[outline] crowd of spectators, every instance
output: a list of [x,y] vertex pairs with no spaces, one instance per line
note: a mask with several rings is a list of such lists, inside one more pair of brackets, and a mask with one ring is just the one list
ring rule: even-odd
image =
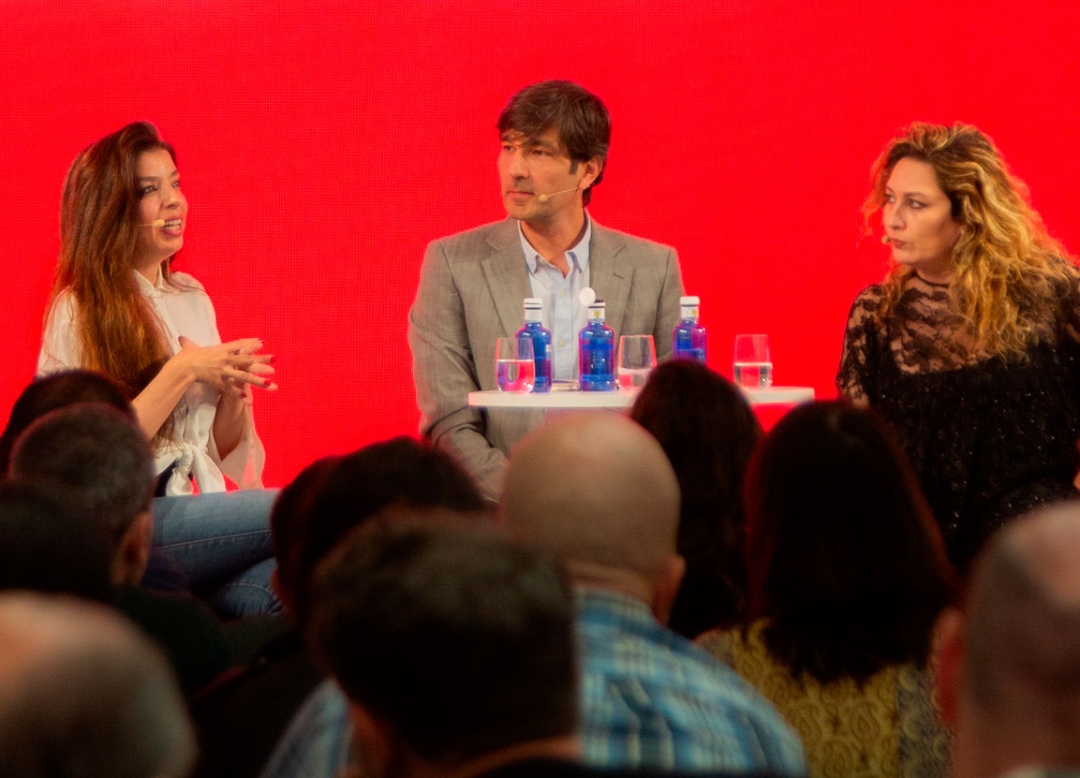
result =
[[0,442],[0,776],[386,776],[635,775],[985,777],[1080,773],[1080,505],[1065,502],[1012,521],[989,539],[963,581],[951,565],[939,530],[902,450],[876,412],[836,400],[793,408],[765,435],[739,390],[701,364],[672,361],[657,368],[629,414],[580,412],[547,421],[519,443],[510,458],[500,503],[489,503],[457,460],[425,443],[405,436],[315,461],[277,494],[270,521],[276,567],[270,579],[282,612],[225,619],[203,590],[193,589],[155,544],[151,504],[157,486],[151,445],[121,391],[99,373],[71,370],[36,379],[15,403]]

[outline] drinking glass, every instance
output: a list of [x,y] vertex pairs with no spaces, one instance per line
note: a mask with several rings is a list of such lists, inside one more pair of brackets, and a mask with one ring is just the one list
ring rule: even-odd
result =
[[740,334],[735,337],[734,358],[734,379],[737,384],[749,389],[763,389],[772,386],[772,363],[768,334]]
[[531,392],[535,383],[535,366],[532,340],[527,338],[508,337],[497,339],[495,360],[497,386],[500,391],[509,393],[522,394]]
[[640,388],[645,385],[651,371],[656,365],[655,347],[653,335],[625,335],[620,337],[618,357],[618,372],[619,384],[622,389]]

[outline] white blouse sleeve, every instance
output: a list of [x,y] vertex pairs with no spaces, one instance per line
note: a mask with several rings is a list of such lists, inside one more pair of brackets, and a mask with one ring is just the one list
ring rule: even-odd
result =
[[76,318],[77,304],[73,295],[65,291],[58,297],[50,310],[44,329],[41,349],[38,360],[37,374],[42,375],[84,366],[80,352]]
[[[219,455],[211,424],[206,447],[207,453],[222,473],[242,489],[263,488],[262,476],[265,462],[265,450],[255,428],[252,409],[250,402],[245,410],[244,428],[240,439],[235,448],[224,459]],[[204,306],[204,315],[210,330],[205,345],[222,342],[216,323],[216,312],[210,299],[197,281],[185,276],[185,282],[195,284],[198,291],[193,293],[191,299],[198,305]]]

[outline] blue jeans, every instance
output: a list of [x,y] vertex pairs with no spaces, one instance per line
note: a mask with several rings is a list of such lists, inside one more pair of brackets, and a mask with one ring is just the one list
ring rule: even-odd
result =
[[269,527],[269,515],[278,490],[258,489],[175,497],[160,497],[153,500],[154,528],[153,545],[161,550],[188,580],[193,590],[205,597],[221,617],[229,619],[253,613],[277,613],[281,606],[271,587],[270,577],[275,567]]

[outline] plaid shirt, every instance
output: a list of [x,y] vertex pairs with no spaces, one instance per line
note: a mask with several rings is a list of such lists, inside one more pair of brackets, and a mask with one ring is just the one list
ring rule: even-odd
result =
[[772,771],[784,775],[806,775],[806,766],[800,740],[770,704],[732,670],[695,645],[661,625],[643,602],[615,592],[581,589],[578,601],[578,622],[582,667],[582,721],[586,763],[601,767],[671,769],[687,772]]

